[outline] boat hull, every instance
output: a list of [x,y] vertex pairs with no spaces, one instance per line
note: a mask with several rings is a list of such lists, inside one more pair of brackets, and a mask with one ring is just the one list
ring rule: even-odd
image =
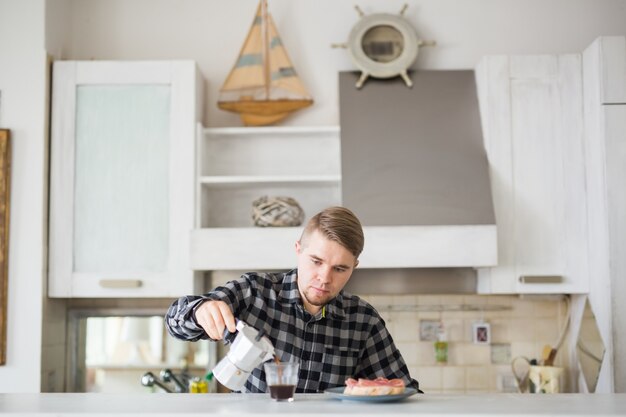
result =
[[218,107],[224,110],[239,113],[243,123],[247,126],[261,126],[271,124],[283,119],[292,112],[310,106],[314,100],[306,99],[302,100],[282,100],[246,101],[218,102]]

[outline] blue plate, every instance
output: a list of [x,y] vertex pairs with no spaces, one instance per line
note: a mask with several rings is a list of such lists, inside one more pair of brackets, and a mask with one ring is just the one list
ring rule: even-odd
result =
[[359,395],[349,395],[343,394],[345,387],[336,387],[325,390],[324,393],[325,393],[333,398],[341,400],[351,401],[372,402],[388,402],[399,401],[409,397],[417,393],[416,389],[410,387],[406,387],[404,393],[395,395],[379,395],[375,396]]

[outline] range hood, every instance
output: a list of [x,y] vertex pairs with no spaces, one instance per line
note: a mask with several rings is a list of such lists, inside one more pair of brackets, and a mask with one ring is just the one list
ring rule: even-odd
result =
[[401,79],[371,80],[361,89],[355,89],[358,73],[344,72],[339,74],[342,178],[342,204],[354,210],[364,224],[366,243],[359,265],[365,268],[449,267],[486,267],[497,265],[497,233],[491,192],[487,157],[484,148],[474,72],[470,70],[457,71],[419,71],[412,74],[413,88],[407,88]]

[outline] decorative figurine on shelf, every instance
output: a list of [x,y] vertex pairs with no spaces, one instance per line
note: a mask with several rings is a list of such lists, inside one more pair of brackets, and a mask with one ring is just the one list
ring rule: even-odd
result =
[[218,107],[224,110],[238,113],[246,126],[258,126],[271,124],[281,120],[292,112],[311,105],[313,101],[297,74],[289,58],[270,14],[267,9],[267,0],[261,0],[248,35],[235,64],[219,92]]
[[362,73],[356,84],[356,88],[361,88],[368,77],[383,78],[391,78],[400,75],[408,87],[412,87],[412,82],[407,72],[409,68],[417,58],[419,46],[436,46],[435,41],[425,41],[418,39],[415,30],[403,16],[407,7],[406,3],[398,15],[381,13],[365,16],[359,7],[355,7],[361,18],[354,26],[350,32],[348,42],[341,44],[333,44],[332,47],[339,47],[348,49],[353,62]]
[[255,225],[263,227],[291,227],[300,226],[304,219],[304,211],[295,199],[288,197],[280,197],[282,196],[272,197],[264,196],[259,198],[252,203],[253,207],[252,216]]

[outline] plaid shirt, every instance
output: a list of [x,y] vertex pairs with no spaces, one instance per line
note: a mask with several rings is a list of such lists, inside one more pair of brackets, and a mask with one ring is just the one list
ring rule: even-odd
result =
[[[177,338],[190,341],[210,338],[195,320],[194,311],[204,300],[222,300],[230,306],[235,316],[258,330],[264,329],[281,361],[297,361],[301,364],[297,392],[316,393],[332,387],[343,386],[347,378],[400,378],[408,385],[418,389],[418,383],[410,377],[406,364],[386,328],[383,320],[372,306],[356,296],[342,292],[314,316],[304,309],[297,286],[297,269],[286,273],[248,273],[202,296],[187,296],[175,301],[169,309],[165,318],[166,327],[171,335]],[[268,392],[262,365],[254,369],[245,386],[245,392]]]

